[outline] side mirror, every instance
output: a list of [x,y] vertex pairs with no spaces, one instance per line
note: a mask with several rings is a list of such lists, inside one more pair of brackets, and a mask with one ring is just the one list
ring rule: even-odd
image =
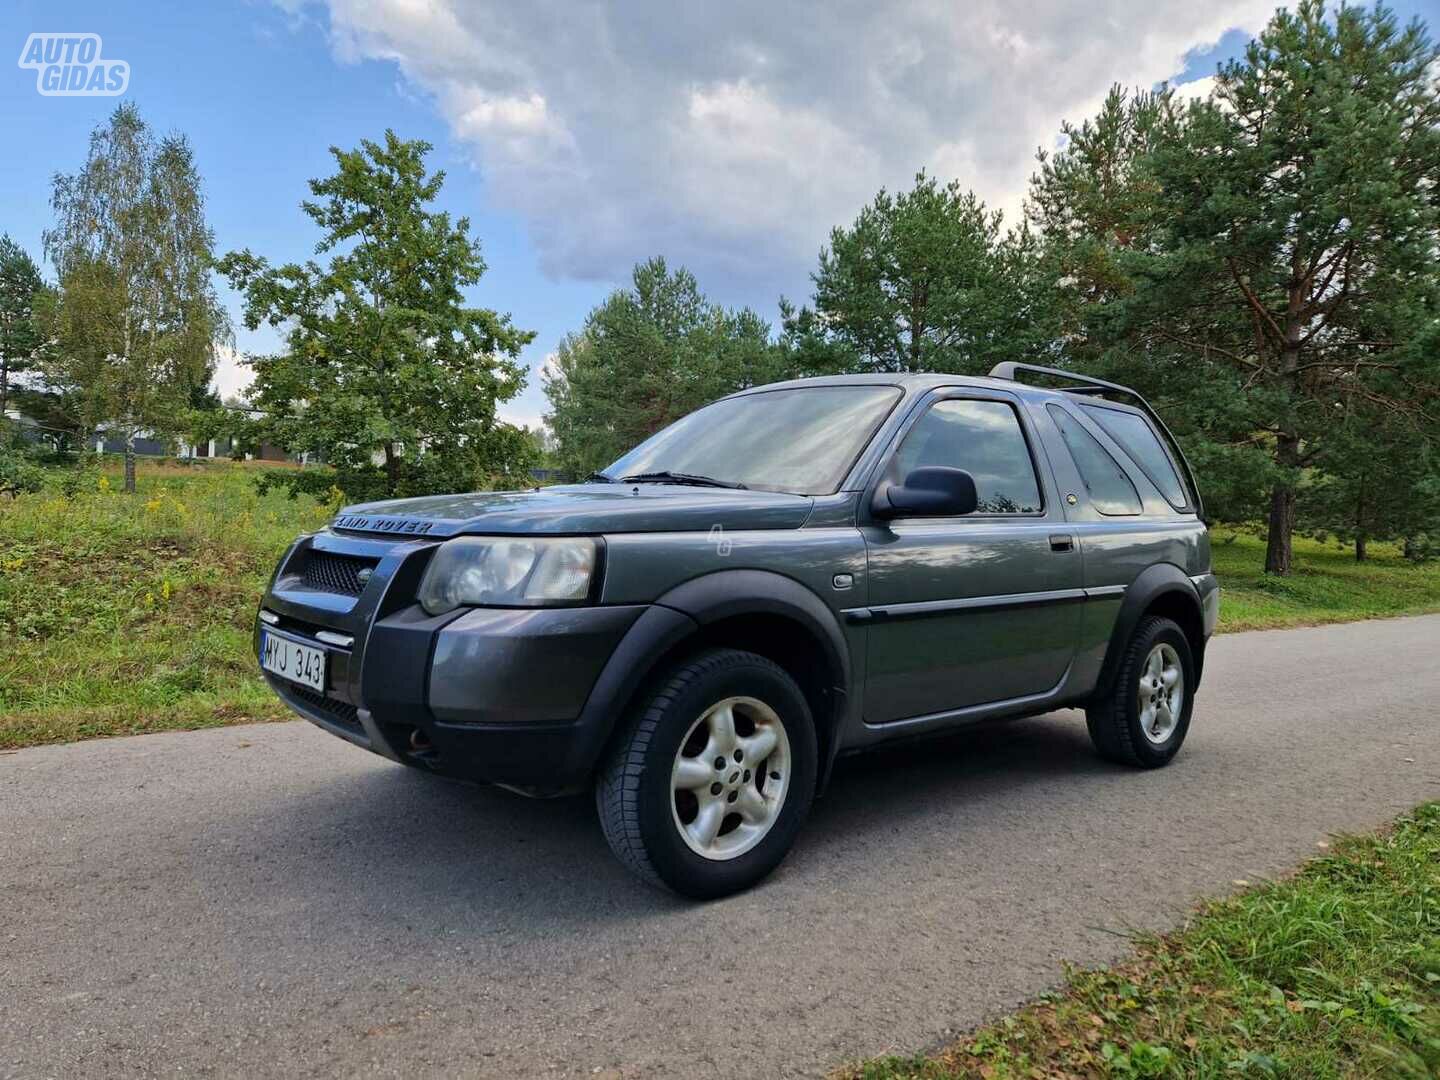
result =
[[954,516],[972,513],[978,508],[978,498],[974,478],[965,470],[943,466],[930,466],[913,469],[900,484],[882,484],[876,492],[872,505],[872,512],[878,518],[885,519],[908,516]]

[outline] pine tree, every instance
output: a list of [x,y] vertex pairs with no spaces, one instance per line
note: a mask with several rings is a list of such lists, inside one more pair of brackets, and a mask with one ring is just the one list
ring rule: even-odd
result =
[[1440,205],[1433,194],[1440,171],[1440,95],[1431,67],[1440,55],[1418,22],[1402,30],[1388,10],[1343,8],[1328,16],[1319,0],[1307,0],[1293,13],[1281,9],[1241,58],[1220,68],[1214,99],[1179,108],[1169,94],[1111,101],[1079,140],[1042,168],[1031,194],[1043,236],[1062,239],[1069,293],[1067,350],[1080,362],[1128,366],[1141,384],[1177,390],[1186,404],[1178,410],[1205,438],[1201,456],[1267,485],[1267,571],[1289,573],[1298,490],[1322,463],[1338,469],[1341,451],[1326,446],[1352,415],[1404,422],[1423,439],[1434,433],[1440,384],[1440,273]]
[[785,353],[770,340],[770,326],[750,309],[728,310],[706,299],[693,275],[683,267],[671,271],[662,257],[635,266],[631,288],[618,290],[590,312],[582,329],[566,336],[559,345],[544,387],[552,409],[547,419],[558,445],[557,458],[564,472],[582,477],[610,463],[631,447],[692,410],[736,390],[786,377]]
[[828,343],[829,356],[857,371],[985,373],[998,360],[1014,360],[1052,349],[1054,336],[1036,267],[1038,245],[1026,229],[1004,234],[1002,218],[956,181],[943,185],[921,172],[910,190],[895,195],[882,190],[848,228],[835,227],[815,273],[813,307],[787,312],[786,334],[815,354],[818,340]]

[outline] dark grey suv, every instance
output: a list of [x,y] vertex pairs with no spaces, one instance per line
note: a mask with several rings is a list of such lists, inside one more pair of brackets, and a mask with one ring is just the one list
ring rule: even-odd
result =
[[[782,860],[840,754],[982,721],[1083,707],[1095,746],[1107,759],[1147,768],[1169,763],[1185,738],[1219,601],[1198,492],[1179,448],[1149,407],[1127,388],[1043,368],[1005,363],[984,379],[934,375],[825,377],[760,387],[719,400],[666,428],[585,483],[524,492],[462,494],[354,506],[286,551],[262,603],[255,649],[272,688],[298,713],[334,734],[404,765],[548,796],[593,786],[604,834],[621,860],[644,879],[699,898],[722,895],[755,883]],[[1020,374],[1065,381],[1058,390],[1020,383]]]

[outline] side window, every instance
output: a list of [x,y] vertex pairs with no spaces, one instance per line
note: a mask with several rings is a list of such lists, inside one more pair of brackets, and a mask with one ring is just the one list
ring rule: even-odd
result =
[[1147,421],[1139,414],[1089,405],[1083,407],[1096,421],[1135,461],[1140,468],[1172,505],[1178,508],[1185,507],[1189,501],[1170,456]]
[[1103,446],[1064,409],[1056,405],[1048,405],[1048,412],[1058,428],[1074,460],[1092,503],[1100,513],[1108,515],[1136,515],[1142,512],[1142,502],[1132,482]]
[[917,467],[946,466],[964,469],[972,474],[978,491],[978,513],[1039,513],[1043,505],[1031,455],[1014,408],[1004,402],[954,399],[936,402],[909,431],[897,455],[897,471],[901,478]]

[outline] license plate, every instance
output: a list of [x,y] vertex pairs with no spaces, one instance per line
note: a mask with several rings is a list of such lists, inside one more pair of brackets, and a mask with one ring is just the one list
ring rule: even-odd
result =
[[301,684],[323,694],[325,687],[325,651],[279,635],[267,630],[262,632],[260,647],[260,661],[262,668],[285,679]]

